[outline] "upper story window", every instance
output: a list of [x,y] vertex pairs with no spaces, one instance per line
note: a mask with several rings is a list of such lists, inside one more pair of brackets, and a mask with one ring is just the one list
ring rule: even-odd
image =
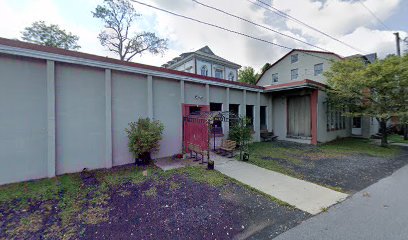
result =
[[323,63],[318,64],[314,65],[314,75],[317,76],[322,74],[323,72]]
[[208,70],[207,65],[206,67],[205,65],[201,67],[201,75],[206,76],[208,76]]
[[295,63],[298,62],[298,54],[293,54],[295,55],[291,55],[291,63]]
[[235,76],[233,72],[230,72],[228,76],[228,80],[233,81],[234,81]]
[[276,74],[272,74],[272,82],[274,83],[278,82],[279,78],[278,80],[278,73],[274,73]]
[[224,78],[223,74],[223,70],[219,69],[215,69],[215,77],[218,78],[223,79]]
[[294,80],[298,78],[298,69],[292,69],[291,72],[291,80]]

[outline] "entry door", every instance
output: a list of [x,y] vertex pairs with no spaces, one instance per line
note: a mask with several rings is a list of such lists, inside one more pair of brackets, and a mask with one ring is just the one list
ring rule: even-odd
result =
[[362,135],[361,121],[361,117],[354,117],[353,120],[352,134],[354,135],[358,135],[358,136]]
[[[184,134],[183,138],[184,143],[185,151],[188,152],[187,148],[189,144],[199,145],[203,151],[208,149],[208,127],[206,119],[198,118],[199,112],[205,111],[209,111],[209,106],[203,105],[183,105],[183,122]],[[197,118],[194,117],[195,113],[197,113]]]
[[299,137],[311,137],[311,113],[310,96],[298,96],[294,97],[289,97],[287,103],[287,114],[288,122],[287,120],[288,128],[288,136]]

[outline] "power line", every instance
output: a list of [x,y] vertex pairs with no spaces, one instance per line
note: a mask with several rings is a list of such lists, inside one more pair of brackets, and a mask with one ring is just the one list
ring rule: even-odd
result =
[[238,16],[230,13],[226,11],[220,9],[209,5],[207,5],[196,0],[191,0],[194,2],[198,4],[207,8],[209,8],[227,15],[246,22],[251,24],[265,29],[270,31],[281,35],[291,39],[302,43],[324,51],[330,52],[329,50],[325,49],[302,40],[295,37],[293,37],[284,33],[278,32],[280,31],[275,30],[263,25],[256,23],[252,21]]
[[[259,41],[276,46],[282,48],[289,50],[296,50],[293,48],[289,47],[275,43],[271,41],[267,40],[247,34],[233,30],[214,24],[206,22],[190,17],[180,14],[161,8],[145,3],[135,0],[131,0],[132,2],[151,8],[182,18],[190,20],[198,23],[216,28],[232,33],[246,37],[255,40]],[[317,58],[323,59],[329,61],[331,61],[331,59],[326,58],[309,53],[305,52],[302,52],[302,54],[313,56]]]
[[362,2],[364,1],[358,0],[359,3],[374,17],[379,23],[383,25],[385,29],[387,29],[391,31],[391,29],[378,17],[377,17],[375,13]]
[[363,51],[355,47],[328,34],[304,22],[288,14],[269,4],[262,1],[258,0],[255,2],[251,0],[246,0],[249,2],[259,7],[263,8],[272,12],[284,18],[288,19],[306,27],[315,31],[329,38],[346,46],[360,53],[365,54],[367,54]]

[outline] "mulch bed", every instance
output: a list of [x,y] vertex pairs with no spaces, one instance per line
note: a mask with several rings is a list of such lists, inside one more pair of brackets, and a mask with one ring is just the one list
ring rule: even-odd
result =
[[[107,211],[106,219],[101,217],[95,224],[85,224],[83,220],[78,219],[70,223],[75,229],[67,239],[245,239],[259,239],[272,238],[297,225],[311,216],[299,210],[280,205],[268,198],[230,181],[226,185],[219,187],[214,187],[204,183],[199,183],[184,175],[176,174],[165,180],[155,179],[150,179],[139,184],[125,183],[116,188],[109,189],[107,193],[109,197],[107,204],[97,205]],[[58,216],[59,211],[59,201],[49,201],[45,202],[30,202],[28,207],[16,209],[14,205],[0,205],[0,239],[62,239],[61,235],[53,236],[53,232],[58,234],[64,227]],[[100,183],[95,179],[94,174],[81,174],[82,183],[92,189],[96,190]],[[35,227],[30,223],[21,225],[21,219],[35,213],[40,215],[40,220]],[[86,196],[86,202],[78,217],[91,209],[94,190]],[[15,236],[8,233],[10,228],[14,231]],[[16,226],[24,226],[16,232]]]
[[[93,226],[87,226],[84,237],[88,239],[231,239],[235,236],[261,234],[274,236],[298,224],[310,215],[300,211],[281,206],[258,194],[249,191],[235,184],[230,184],[221,189],[194,182],[184,176],[175,175],[166,183],[158,185],[154,182],[150,181],[144,183],[139,186],[124,186],[116,192],[111,194],[109,221]],[[153,188],[156,189],[157,196],[146,196],[145,192]],[[178,184],[178,189],[170,189],[169,182],[171,181]],[[128,196],[120,196],[121,191],[128,191],[132,193]],[[260,223],[263,229],[255,229]]]

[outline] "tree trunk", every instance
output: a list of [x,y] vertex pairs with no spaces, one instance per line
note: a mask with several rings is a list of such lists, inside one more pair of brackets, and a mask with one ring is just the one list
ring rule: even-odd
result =
[[386,125],[387,121],[385,120],[381,120],[380,124],[382,136],[381,139],[381,145],[382,147],[386,147],[388,146],[387,135],[387,127]]
[[408,140],[408,124],[404,124],[404,140]]

